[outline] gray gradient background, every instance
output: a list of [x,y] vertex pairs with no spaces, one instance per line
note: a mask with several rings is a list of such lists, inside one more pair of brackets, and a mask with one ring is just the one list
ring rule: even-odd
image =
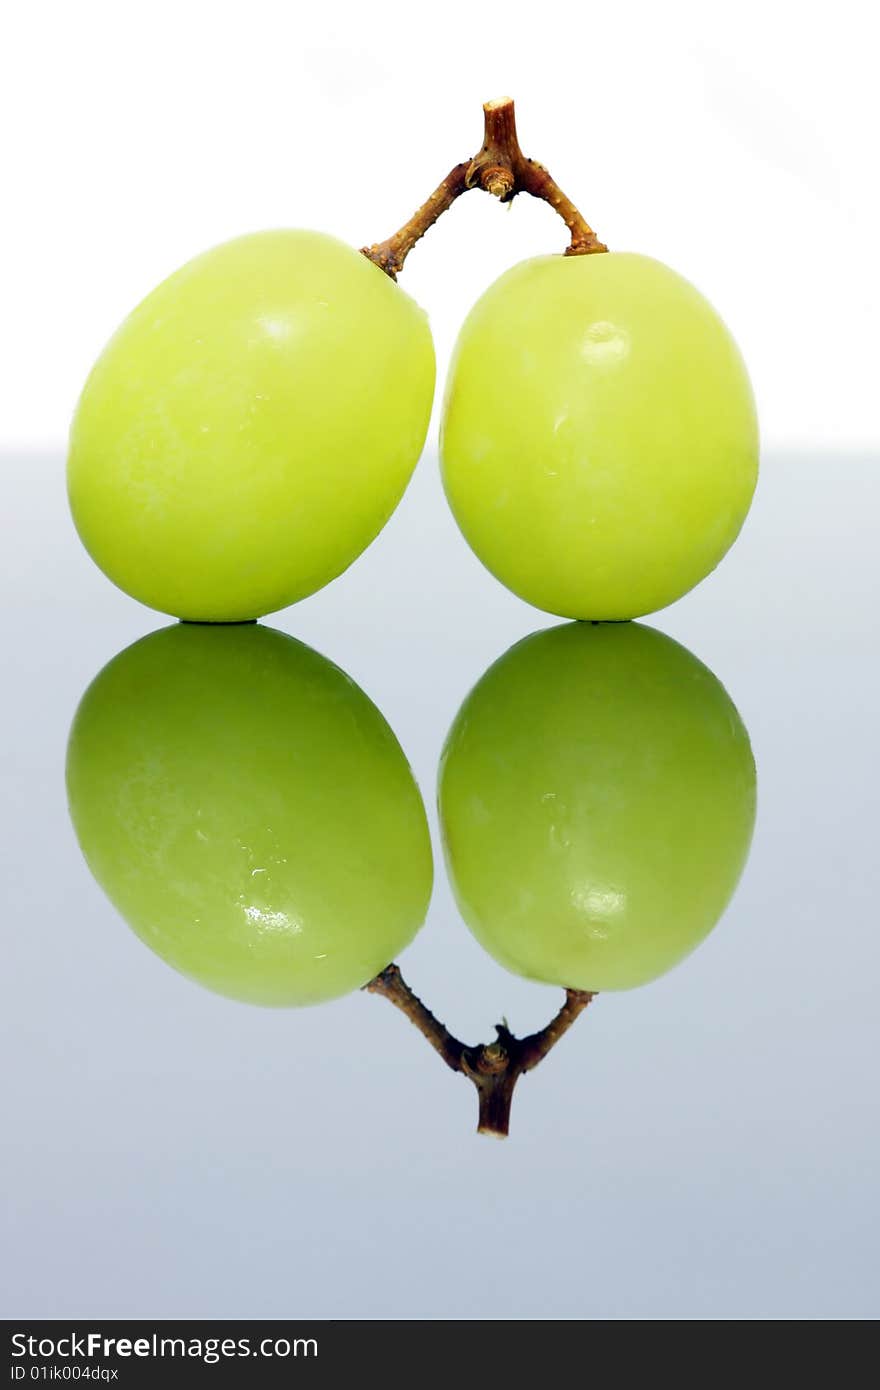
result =
[[[520,1082],[507,1144],[475,1136],[476,1097],[384,1001],[359,994],[313,1011],[267,1012],[217,998],[173,973],[128,931],[87,873],[67,818],[62,771],[68,726],[83,688],[118,650],[166,621],[117,593],[82,552],[67,516],[61,456],[2,456],[2,931],[2,1314],[8,1317],[861,1318],[880,1313],[877,1264],[880,1127],[877,1114],[880,681],[877,616],[880,479],[876,457],[770,455],[740,542],[708,582],[652,622],[687,645],[724,682],[749,727],[759,770],[759,817],[751,858],[726,919],[696,954],[660,982],[626,995],[602,996],[537,1072]],[[436,839],[434,779],[441,742],[461,700],[489,663],[519,637],[553,621],[508,595],[478,566],[447,515],[432,457],[426,456],[401,507],[367,555],[326,591],[270,620],[341,664],[380,706],[414,765],[435,830],[436,886],[427,926],[403,958],[405,976],[460,1036],[486,1040],[503,1012],[518,1033],[542,1025],[560,993],[507,976],[473,943],[452,906]]]

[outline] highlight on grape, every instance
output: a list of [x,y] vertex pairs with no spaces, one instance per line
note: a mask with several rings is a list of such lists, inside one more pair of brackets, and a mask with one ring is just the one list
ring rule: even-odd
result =
[[521,153],[510,99],[485,103],[483,144],[473,159],[457,163],[400,231],[359,251],[330,236],[309,230],[266,231],[240,237],[194,258],[147,295],[112,336],[84,385],[72,423],[68,464],[69,505],[83,543],[101,569],[127,594],[176,618],[213,623],[251,620],[300,601],[342,573],[375,538],[398,504],[424,447],[435,389],[434,349],[425,312],[395,283],[412,248],[460,196],[476,187],[507,203],[523,192],[550,203],[569,229],[566,253],[534,257],[501,276],[475,305],[461,330],[447,382],[441,427],[442,476],[450,506],[466,540],[493,575],[527,602],[561,616],[596,620],[640,617],[678,599],[714,569],[734,541],[749,509],[758,471],[758,428],[752,391],[742,358],[721,318],[699,292],[676,272],[645,255],[609,251],[543,165]]

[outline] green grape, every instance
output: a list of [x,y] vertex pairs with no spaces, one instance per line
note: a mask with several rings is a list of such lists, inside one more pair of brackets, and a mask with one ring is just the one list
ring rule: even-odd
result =
[[544,610],[572,618],[627,619],[657,610],[682,596],[714,568],[737,536],[750,504],[757,476],[758,436],[753,397],[744,364],[729,333],[710,305],[688,282],[657,261],[640,255],[609,253],[574,257],[548,256],[523,262],[501,277],[474,306],[459,335],[447,389],[441,440],[444,483],[451,507],[466,539],[487,568],[516,594]]
[[66,770],[70,812],[82,851],[95,878],[137,935],[168,964],[220,994],[263,1005],[303,1005],[323,1002],[365,985],[409,943],[424,919],[432,885],[432,856],[424,806],[403,752],[381,714],[349,677],[317,653],[281,632],[257,626],[176,626],[156,632],[126,649],[102,670],[82,699],[71,730]]
[[427,319],[417,304],[363,255],[329,236],[309,231],[275,231],[246,236],[214,248],[171,275],[125,320],[96,363],[85,385],[72,426],[68,470],[69,497],[75,524],[92,558],[121,589],[153,608],[190,620],[235,621],[264,615],[311,594],[346,569],[378,533],[400,500],[425,441],[434,389],[434,353]]
[[720,682],[692,654],[665,635],[642,625],[585,626],[573,623],[534,635],[517,644],[491,667],[465,701],[448,736],[439,771],[439,806],[448,873],[463,916],[478,940],[502,965],[528,978],[584,990],[617,990],[638,986],[664,973],[698,945],[715,925],[734,891],[748,853],[755,813],[755,769],[746,729]]

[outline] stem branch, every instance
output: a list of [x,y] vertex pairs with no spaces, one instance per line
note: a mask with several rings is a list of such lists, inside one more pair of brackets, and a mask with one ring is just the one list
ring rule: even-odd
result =
[[549,203],[562,218],[571,234],[565,255],[591,254],[607,250],[570,199],[565,195],[545,168],[522,154],[516,130],[514,104],[511,98],[501,98],[484,104],[484,142],[480,151],[471,159],[456,165],[403,227],[385,241],[362,248],[363,254],[393,279],[397,277],[409,252],[459,196],[473,188],[481,188],[503,202],[509,202],[522,191]]
[[400,1009],[429,1042],[453,1071],[461,1071],[461,1060],[464,1047],[428,1009],[404,981],[398,966],[392,963],[364,987],[366,991],[383,996]]
[[497,1040],[491,1044],[468,1046],[458,1041],[421,1001],[405,982],[397,965],[391,964],[363,988],[385,997],[411,1021],[452,1070],[466,1075],[477,1089],[479,1100],[478,1132],[504,1138],[508,1133],[511,1103],[516,1082],[522,1074],[533,1069],[546,1056],[595,996],[589,992],[567,989],[565,1001],[553,1019],[539,1032],[517,1039],[504,1023],[496,1026]]

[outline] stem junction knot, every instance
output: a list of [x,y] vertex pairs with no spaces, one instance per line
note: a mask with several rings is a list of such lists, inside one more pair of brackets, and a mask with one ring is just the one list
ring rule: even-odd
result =
[[400,230],[384,241],[362,248],[363,254],[393,279],[397,277],[409,252],[459,196],[474,188],[480,188],[502,202],[510,202],[518,193],[525,192],[550,204],[564,221],[571,236],[565,255],[594,254],[608,250],[545,168],[522,153],[517,136],[513,100],[505,97],[484,103],[484,141],[481,149],[474,157],[455,166],[424,203]]

